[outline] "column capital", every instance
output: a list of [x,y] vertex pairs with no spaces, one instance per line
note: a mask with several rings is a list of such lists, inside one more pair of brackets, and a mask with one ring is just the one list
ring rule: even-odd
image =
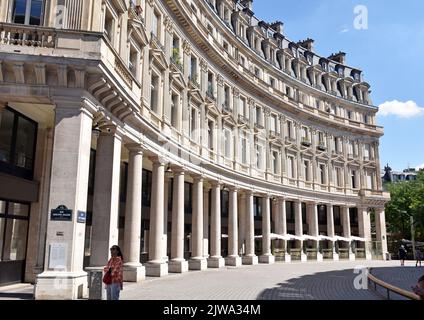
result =
[[60,110],[64,112],[68,111],[70,112],[78,110],[84,111],[88,115],[93,118],[96,113],[97,113],[98,109],[97,104],[83,94],[81,90],[80,92],[76,92],[74,96],[53,96],[52,99],[56,107],[54,111]]
[[131,153],[137,153],[142,155],[144,153],[145,147],[143,144],[137,143],[129,143],[124,145],[124,147],[128,149]]
[[168,162],[164,156],[163,156],[153,155],[155,156],[150,156],[149,158],[153,163],[154,165],[163,166],[167,164]]
[[174,165],[170,165],[170,167],[172,171],[172,173],[177,174],[183,175],[184,174],[187,172],[187,168],[183,166]]
[[204,182],[205,176],[200,174],[192,174],[193,181],[196,182]]
[[216,181],[217,180],[211,180],[213,181],[209,181],[209,185],[210,184],[212,188],[217,188],[217,187],[221,188],[223,185],[223,184],[220,180]]
[[119,139],[121,141],[124,134],[124,133],[117,125],[111,124],[104,124],[106,125],[101,125],[100,127],[101,133],[100,131],[100,136],[113,136]]

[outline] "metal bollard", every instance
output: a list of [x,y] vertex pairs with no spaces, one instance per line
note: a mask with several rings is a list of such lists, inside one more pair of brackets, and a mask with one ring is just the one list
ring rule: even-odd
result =
[[86,269],[89,274],[89,300],[106,300],[106,293],[105,286],[102,280],[103,280],[103,268],[88,268]]

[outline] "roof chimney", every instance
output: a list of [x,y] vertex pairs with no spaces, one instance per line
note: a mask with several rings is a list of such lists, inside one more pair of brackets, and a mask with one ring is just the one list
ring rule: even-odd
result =
[[281,34],[283,34],[284,30],[284,23],[280,21],[277,21],[273,23],[270,26],[272,29]]
[[252,10],[253,6],[253,0],[242,0],[240,1],[241,5],[242,5],[250,10]]
[[329,59],[344,65],[346,64],[346,53],[342,52],[338,52],[340,53],[333,54],[327,58]]
[[308,50],[309,51],[313,52],[314,50],[314,40],[312,39],[308,38],[305,40],[299,41],[297,44],[302,47]]

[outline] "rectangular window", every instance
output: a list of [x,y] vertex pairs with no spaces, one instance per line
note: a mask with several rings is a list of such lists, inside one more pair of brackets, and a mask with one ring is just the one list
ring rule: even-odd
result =
[[105,16],[104,29],[104,33],[107,39],[113,44],[114,37],[115,21],[115,20],[111,12],[107,9],[106,8]]
[[160,36],[160,14],[155,11],[153,11],[152,18],[152,34],[157,38],[161,37]]
[[272,170],[273,174],[278,174],[279,170],[278,161],[278,153],[277,151],[273,151],[272,154]]
[[240,100],[240,105],[239,114],[244,117],[247,118],[246,105],[246,99],[243,97],[241,97]]
[[171,105],[171,124],[173,127],[177,127],[177,123],[178,121],[177,116],[179,105],[179,96],[175,94],[172,94]]
[[151,99],[150,104],[152,111],[157,112],[158,112],[159,107],[158,103],[159,95],[159,77],[155,74],[153,72],[151,80]]
[[191,111],[191,120],[190,122],[191,126],[190,131],[192,140],[198,141],[197,140],[197,131],[196,133],[197,125],[197,110],[194,108],[192,108]]
[[2,112],[0,120],[0,171],[27,179],[32,179],[36,145],[38,126],[36,122],[9,108],[5,108]]
[[208,146],[210,150],[214,150],[214,122],[212,121],[208,121]]
[[192,55],[191,57],[190,64],[190,79],[195,82],[198,83],[197,68],[197,58]]
[[357,188],[356,179],[356,172],[357,171],[353,170],[351,172],[351,185],[353,189],[356,189]]
[[263,169],[262,162],[263,162],[262,159],[263,147],[261,145],[257,144],[256,147],[256,165],[257,169]]
[[225,148],[224,153],[225,151],[225,156],[226,158],[230,158],[232,157],[231,152],[231,131],[228,129],[224,129],[224,144]]
[[242,162],[243,164],[247,164],[247,139],[246,137],[242,137],[241,140],[241,146]]
[[294,157],[289,156],[288,159],[288,177],[293,179],[295,178],[294,161]]
[[310,164],[308,160],[305,160],[304,163],[304,175],[305,181],[309,182],[311,180],[310,177],[310,167],[309,169]]
[[224,87],[224,105],[228,110],[230,107],[230,87],[226,85]]
[[137,74],[139,61],[139,53],[135,48],[135,47],[131,45],[130,47],[129,60],[129,69],[133,76],[137,78]]
[[320,182],[320,184],[326,184],[326,180],[325,178],[326,176],[325,165],[321,164],[319,166]]
[[255,112],[256,120],[256,124],[260,126],[262,125],[262,110],[260,106],[256,106],[256,114]]
[[152,172],[144,169],[143,169],[142,172],[142,203],[143,207],[150,207],[151,197],[152,174]]
[[44,8],[44,0],[14,0],[12,15],[12,23],[41,26],[43,22]]

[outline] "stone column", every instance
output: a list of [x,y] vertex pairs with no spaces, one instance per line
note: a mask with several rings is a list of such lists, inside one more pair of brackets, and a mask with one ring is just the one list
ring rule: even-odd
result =
[[259,263],[273,264],[275,261],[275,257],[271,253],[271,225],[270,202],[270,197],[271,196],[267,195],[262,198],[262,254],[259,258]]
[[371,231],[371,227],[370,214],[367,207],[359,207],[358,210],[358,221],[359,237],[364,238],[365,238],[365,252],[366,260],[371,260],[372,258],[371,250],[372,242]]
[[[310,234],[315,237],[319,237],[319,230],[318,211],[317,203],[313,202],[309,204],[310,224]],[[319,240],[316,240],[317,256],[317,261],[323,261],[323,257],[321,252],[319,252]]]
[[184,258],[184,214],[185,216],[184,207],[184,181],[185,173],[183,169],[179,168],[172,169],[174,173],[173,190],[172,225],[171,244],[171,259],[169,263],[169,272],[176,273],[188,272],[188,262]]
[[127,145],[129,152],[128,172],[127,191],[125,219],[124,236],[124,281],[138,282],[145,279],[145,269],[140,262],[140,247],[142,206],[142,170],[143,152],[141,146],[137,145]]
[[[327,209],[327,233],[328,237],[334,238],[335,236],[334,217],[333,205],[330,203],[326,205]],[[336,248],[335,243],[337,241],[331,241],[332,249],[333,261],[338,261],[339,260],[339,256],[335,249]]]
[[168,227],[169,201],[169,197],[173,197],[169,193],[169,186],[170,180],[168,175],[165,171],[164,182],[164,203],[163,224],[163,248],[164,248],[163,252],[164,256],[163,258],[166,262],[167,261],[169,260],[168,255]]
[[203,195],[203,225],[203,255],[206,259],[209,258],[209,212],[210,208],[209,203],[209,193],[210,189],[208,187],[204,186]]
[[246,231],[246,205],[247,201],[246,199],[246,195],[243,191],[243,193],[240,193],[240,196],[238,200],[238,215],[239,219],[238,224],[238,237],[239,241],[238,245],[239,255],[244,255],[246,250],[246,243],[245,245],[246,238],[245,233],[246,235],[245,229]]
[[376,208],[375,213],[375,217],[376,235],[377,241],[381,241],[381,245],[383,258],[385,260],[389,260],[389,256],[387,244],[386,223],[385,218],[385,213],[384,208]]
[[[279,216],[278,220],[279,222],[279,226],[277,230],[277,233],[284,236],[287,235],[287,225],[286,204],[286,200],[283,198],[278,198],[277,201],[277,214],[275,215]],[[285,253],[284,257],[284,261],[287,262],[291,262],[291,257],[289,253],[287,251],[287,240],[282,240],[283,242],[283,248]]]
[[[92,122],[92,114],[96,112],[95,105],[89,101],[81,98],[56,99],[55,120],[55,127],[50,188],[49,211],[56,208],[60,205],[64,205],[72,211],[72,221],[58,221],[48,220],[47,225],[45,260],[44,272],[37,276],[34,294],[35,299],[75,299],[87,297],[87,273],[83,271],[83,260],[85,227],[85,223],[78,223],[76,217],[78,211],[86,212],[87,202],[89,168]],[[53,252],[54,257],[50,256]]]
[[208,260],[208,268],[220,268],[224,266],[225,262],[221,255],[221,184],[218,182],[212,182],[211,207],[211,255]]
[[[346,206],[341,206],[341,213],[343,232],[343,237],[348,238],[352,237],[351,236],[350,217],[349,212],[349,208]],[[349,260],[351,260],[351,261],[355,260],[355,256],[351,249],[351,244],[352,243],[348,242],[349,254]]]
[[[295,235],[299,237],[303,237],[303,231],[302,210],[302,202],[300,201],[294,201],[295,213]],[[303,246],[303,240],[299,240],[301,252],[301,261],[303,262],[307,261],[307,257],[304,251]]]
[[255,254],[254,228],[254,221],[253,192],[250,190],[246,192],[246,209],[245,214],[246,214],[245,218],[246,224],[245,230],[246,238],[246,253],[244,257],[243,255],[242,262],[243,264],[254,265],[258,264],[258,258]]
[[232,186],[229,191],[229,206],[228,229],[228,255],[225,259],[225,264],[231,266],[237,266],[235,267],[241,266],[242,263],[241,258],[238,253],[238,221],[237,217],[238,209],[238,198],[237,200],[238,189]]
[[191,235],[192,247],[192,255],[189,261],[189,270],[207,270],[207,262],[203,254],[202,242],[203,236],[203,179],[200,175],[193,178],[194,181],[193,186],[193,201],[192,224],[192,231]]
[[164,258],[164,250],[163,246],[164,242],[164,224],[163,226],[164,218],[164,191],[165,161],[159,157],[152,158],[153,163],[152,178],[152,190],[150,212],[149,244],[149,260],[146,264],[146,276],[161,277],[168,274],[168,266]]
[[100,134],[97,142],[96,163],[96,170],[94,186],[93,215],[90,267],[101,267],[105,265],[110,257],[110,247],[118,244],[118,221],[120,172],[121,156],[121,139],[114,128],[108,128]]

